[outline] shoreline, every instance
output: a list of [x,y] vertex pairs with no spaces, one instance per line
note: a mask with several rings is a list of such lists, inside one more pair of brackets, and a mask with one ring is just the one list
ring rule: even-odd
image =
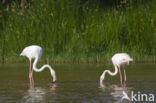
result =
[[[46,63],[50,64],[48,63],[53,64],[101,64],[112,63],[111,60],[103,60],[105,59],[101,60],[93,60],[95,59],[91,60],[62,60],[64,59],[60,60],[56,59],[52,60],[48,59],[43,59],[39,60],[39,63]],[[3,62],[1,58],[0,60],[0,64],[16,63],[27,63],[28,61],[28,59],[4,59],[4,60]],[[156,60],[135,60],[131,63],[154,63],[155,65],[156,61]]]

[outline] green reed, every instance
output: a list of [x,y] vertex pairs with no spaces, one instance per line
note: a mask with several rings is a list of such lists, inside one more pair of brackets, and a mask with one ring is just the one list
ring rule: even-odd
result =
[[1,43],[0,52],[0,58],[17,58],[24,47],[34,44],[39,45],[44,48],[44,57],[49,59],[78,60],[95,60],[110,59],[113,54],[119,52],[126,52],[136,59],[143,60],[156,60],[156,12],[156,4],[155,0],[149,0],[142,2],[137,3],[132,1],[128,2],[125,0],[120,1],[118,4],[104,7],[100,6],[99,3],[94,2],[80,2],[83,0],[37,0],[39,1],[34,0],[29,3],[23,8],[20,7],[18,2],[13,2],[8,6],[0,10],[0,45]]

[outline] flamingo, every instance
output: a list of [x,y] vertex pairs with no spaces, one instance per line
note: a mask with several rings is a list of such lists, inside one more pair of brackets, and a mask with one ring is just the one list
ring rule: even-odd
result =
[[114,66],[115,70],[115,71],[113,74],[111,71],[107,70],[104,71],[100,77],[100,86],[103,86],[103,82],[105,78],[106,73],[107,73],[112,76],[115,76],[118,72],[119,69],[120,77],[120,82],[122,87],[122,76],[120,68],[122,66],[124,69],[124,81],[125,83],[127,79],[126,76],[126,71],[125,66],[127,63],[128,65],[130,61],[134,61],[133,60],[127,53],[118,53],[116,54],[112,57],[112,62]]
[[[49,68],[51,75],[53,79],[53,82],[57,81],[56,80],[56,73],[55,72],[50,65],[46,65],[48,64],[42,66],[41,68],[37,68],[36,66],[38,61],[42,55],[43,51],[43,50],[40,46],[36,45],[30,45],[32,46],[25,47],[20,55],[21,56],[25,56],[29,59],[30,63],[29,73],[30,85],[32,88],[34,84],[33,75],[33,70],[36,72],[40,72],[44,70],[45,68]],[[32,59],[34,59],[33,65],[31,70],[31,67]]]

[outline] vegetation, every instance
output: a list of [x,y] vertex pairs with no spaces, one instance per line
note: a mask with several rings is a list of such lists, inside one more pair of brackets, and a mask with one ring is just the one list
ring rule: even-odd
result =
[[19,58],[19,55],[23,48],[29,45],[35,44],[43,47],[44,51],[43,57],[53,60],[110,60],[111,56],[115,53],[120,52],[126,52],[130,54],[134,59],[139,60],[156,60],[156,0],[118,0],[115,2],[112,1],[108,2],[100,0],[33,0],[26,5],[25,7],[21,8],[17,0],[15,0],[6,5],[1,7],[0,10],[0,57],[3,59],[15,58]]

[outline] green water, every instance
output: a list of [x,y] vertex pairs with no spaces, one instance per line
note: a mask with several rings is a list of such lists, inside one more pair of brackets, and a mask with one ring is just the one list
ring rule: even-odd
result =
[[[114,71],[112,64],[98,64],[94,65],[84,64],[69,65],[65,64],[59,65],[52,65],[57,74],[57,82],[54,84],[51,83],[52,79],[48,69],[40,73],[34,73],[34,79],[35,85],[33,89],[29,89],[29,82],[28,73],[29,71],[28,64],[10,64],[0,65],[0,103],[130,103],[126,100],[121,101],[122,93],[123,90],[130,96],[131,91],[145,93],[149,94],[150,93],[156,95],[156,64],[151,64],[147,63],[137,64],[131,63],[127,68],[127,84],[126,88],[120,87],[119,74],[113,77],[106,75],[105,83],[104,87],[99,87],[99,78],[102,73],[105,69],[109,69],[112,71]],[[37,65],[41,67],[41,64]]]

